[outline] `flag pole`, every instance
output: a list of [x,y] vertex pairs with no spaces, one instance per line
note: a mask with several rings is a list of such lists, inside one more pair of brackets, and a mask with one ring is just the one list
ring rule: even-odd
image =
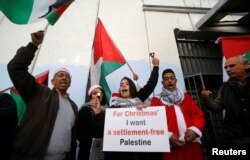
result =
[[11,89],[13,87],[9,87],[5,89],[0,91],[0,93],[3,93]]
[[1,25],[5,17],[3,16],[0,20],[0,25]]
[[[150,52],[150,47],[149,42],[148,31],[147,22],[146,18],[145,11],[143,11],[144,23],[146,36],[147,48],[149,54]],[[152,63],[149,63],[150,67],[150,70],[152,70],[152,68],[151,64]],[[149,61],[150,62],[151,59],[151,56],[149,56]],[[145,0],[142,0],[142,6],[144,2],[144,1]]]
[[[37,52],[32,64],[30,71],[31,75],[33,73],[37,60],[41,49],[42,45],[44,41],[43,41],[41,45],[39,46],[37,51],[35,52]],[[44,37],[46,34],[48,29],[49,23],[47,23],[44,29]]]
[[135,73],[130,65],[127,61],[126,59],[126,63],[128,66],[133,75],[135,74]]
[[[36,62],[40,51],[40,49],[42,45],[43,44],[41,44],[38,49],[37,52],[35,59],[34,58],[33,63],[31,68],[30,73],[33,73]],[[0,91],[0,93],[3,93],[11,89],[12,88],[14,87],[12,86],[7,88],[6,88]],[[45,33],[46,34],[49,24],[48,22],[44,29]]]
[[[153,56],[150,55],[151,54],[150,52],[150,45],[149,41],[148,32],[147,22],[146,18],[145,11],[143,11],[144,22],[146,35],[147,45],[148,53],[150,53],[150,54],[149,54],[148,58],[149,56],[149,60],[150,70],[152,70],[152,67],[151,62],[150,62],[153,57]],[[144,4],[144,0],[142,0],[142,6]],[[154,90],[153,92],[153,96],[155,96]]]

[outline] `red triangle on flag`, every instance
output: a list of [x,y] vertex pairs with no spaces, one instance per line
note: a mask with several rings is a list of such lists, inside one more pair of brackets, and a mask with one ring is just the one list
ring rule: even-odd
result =
[[48,69],[47,71],[45,71],[41,73],[35,77],[37,83],[38,82],[40,84],[48,85],[49,71]]
[[116,62],[122,63],[126,63],[126,61],[122,55],[120,51],[115,45],[109,36],[100,19],[98,19],[97,27],[96,28],[94,42],[93,46],[94,58],[94,64],[96,64],[98,60],[102,57],[103,59],[103,61]]
[[[49,71],[48,69],[47,71],[45,71],[41,73],[36,76],[35,75],[36,82],[38,82],[40,84],[48,85]],[[14,93],[19,95],[19,94],[15,87],[12,87],[11,89],[12,93],[13,91]]]

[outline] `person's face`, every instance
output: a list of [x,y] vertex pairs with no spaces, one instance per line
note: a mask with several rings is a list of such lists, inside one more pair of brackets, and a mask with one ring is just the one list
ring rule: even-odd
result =
[[98,99],[100,103],[101,101],[102,103],[104,93],[102,91],[100,88],[98,88],[94,89],[91,93],[91,99],[94,100]]
[[245,71],[246,67],[246,65],[240,62],[240,61],[239,57],[231,57],[233,58],[229,58],[225,63],[224,68],[227,73],[229,77],[229,78],[233,78],[242,79],[246,73]]
[[121,96],[121,97],[126,98],[131,98],[130,92],[130,88],[129,83],[126,79],[123,79],[120,84],[120,89],[119,89]]
[[170,90],[170,91],[174,91],[176,88],[176,86],[177,80],[174,74],[172,73],[165,73],[163,77],[162,83],[164,88]]
[[51,81],[55,88],[60,92],[66,92],[69,87],[71,83],[71,78],[69,74],[67,72],[63,71],[59,71],[54,77]]

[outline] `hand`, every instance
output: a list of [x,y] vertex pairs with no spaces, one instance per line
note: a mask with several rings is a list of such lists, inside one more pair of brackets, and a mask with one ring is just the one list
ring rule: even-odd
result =
[[174,134],[173,133],[169,140],[171,145],[171,146],[176,147],[180,147],[186,144],[185,143],[185,142],[178,139],[180,138],[176,135]]
[[153,66],[159,66],[159,59],[155,58],[152,58],[152,62]]
[[33,44],[37,47],[43,42],[44,36],[44,31],[36,31],[38,32],[31,33],[31,39]]
[[210,90],[206,90],[205,87],[203,87],[201,93],[201,97],[202,99],[207,100],[212,92]]
[[148,106],[144,103],[142,104],[140,104],[135,107],[139,110],[143,110],[142,109],[147,107]]
[[93,110],[94,114],[98,114],[102,111],[101,106],[99,99],[96,98],[96,99],[91,100],[91,109]]
[[189,129],[187,129],[187,131],[185,133],[185,137],[184,138],[186,142],[193,142],[198,136],[195,132]]
[[137,74],[133,74],[133,80],[137,81],[138,79],[138,75]]

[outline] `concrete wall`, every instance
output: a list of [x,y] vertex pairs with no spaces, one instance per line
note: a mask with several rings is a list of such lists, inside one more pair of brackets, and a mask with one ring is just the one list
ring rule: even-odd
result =
[[[178,53],[173,30],[176,28],[193,31],[196,30],[195,23],[204,15],[200,14],[176,13],[171,12],[143,11],[143,5],[149,5],[191,7],[206,7],[211,8],[219,0],[143,0],[76,0],[66,11],[54,26],[49,26],[43,43],[36,62],[32,74],[36,75],[48,69],[53,73],[55,69],[63,66],[67,67],[71,71],[73,76],[72,83],[69,93],[79,106],[84,102],[88,71],[90,60],[91,51],[97,17],[101,19],[110,36],[139,77],[139,83],[142,87],[146,82],[149,76],[151,68],[148,52],[155,52],[160,61],[160,73],[159,82],[155,90],[155,95],[161,91],[161,74],[162,70],[170,67],[176,72],[178,79],[178,88],[185,89]],[[20,46],[25,45],[30,41],[30,33],[39,30],[46,28],[47,23],[46,19],[37,23],[25,25],[17,25],[12,23],[0,12],[0,91],[12,85],[6,70],[6,65],[15,54],[16,51]],[[112,73],[108,78],[109,83],[112,91],[117,91],[119,86],[120,79],[124,76],[133,77],[126,64],[122,68]]]

